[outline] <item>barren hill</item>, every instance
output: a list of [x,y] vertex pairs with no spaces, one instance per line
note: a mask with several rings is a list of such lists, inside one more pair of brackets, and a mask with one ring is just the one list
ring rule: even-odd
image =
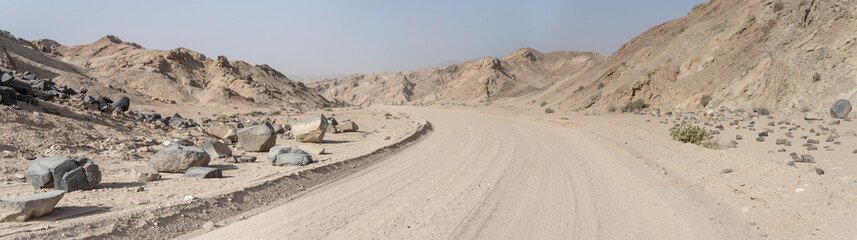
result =
[[[546,101],[556,109],[602,111],[610,106],[620,106],[633,100],[642,99],[659,107],[671,109],[701,109],[700,98],[704,95],[711,95],[713,99],[708,107],[745,107],[764,106],[783,111],[810,110],[821,111],[838,98],[856,100],[857,85],[855,72],[857,45],[853,32],[857,27],[855,4],[851,1],[827,1],[715,0],[697,6],[685,17],[656,26],[627,43],[601,64],[560,81],[549,89],[527,100]],[[582,86],[584,91],[572,92]]]
[[101,94],[112,97],[126,91],[140,100],[153,99],[168,102],[196,105],[269,105],[304,108],[328,105],[328,101],[318,94],[301,83],[292,81],[279,72],[266,65],[252,65],[243,61],[230,61],[222,55],[213,60],[200,53],[183,48],[168,50],[149,50],[135,43],[123,41],[114,36],[106,36],[91,44],[76,46],[64,46],[52,40],[44,39],[29,41],[15,37],[6,31],[1,33],[0,42],[16,66],[6,64],[5,68],[23,71],[28,70],[42,76],[52,78],[60,84],[93,89]]
[[356,105],[421,103],[452,102],[475,103],[486,103],[507,97],[522,96],[546,88],[559,79],[565,77],[603,60],[606,56],[589,52],[559,52],[543,53],[527,47],[515,51],[502,59],[490,57],[444,67],[412,72],[357,74],[338,79],[325,80],[308,84],[329,99]]

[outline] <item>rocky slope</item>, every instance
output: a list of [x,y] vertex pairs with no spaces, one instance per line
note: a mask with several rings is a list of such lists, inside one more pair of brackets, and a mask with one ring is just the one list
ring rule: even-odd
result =
[[439,68],[430,69],[413,72],[357,74],[338,79],[326,80],[307,84],[329,99],[355,105],[388,104],[411,104],[444,102],[463,103],[488,103],[499,99],[526,95],[548,87],[557,80],[600,62],[607,57],[596,53],[584,52],[558,52],[544,53],[528,48],[514,51],[503,59],[490,57]]
[[0,35],[0,44],[5,50],[0,55],[0,66],[10,70],[29,71],[52,79],[58,83],[78,88],[87,88],[114,99],[123,94],[130,94],[134,102],[153,100],[183,104],[214,106],[243,106],[274,105],[293,108],[311,108],[329,105],[328,101],[301,83],[292,81],[279,72],[266,65],[254,65],[241,61],[230,61],[222,55],[213,60],[195,51],[182,48],[170,50],[150,50],[131,42],[125,42],[114,36],[106,36],[91,44],[76,46],[64,46],[52,40],[44,39],[29,41],[15,37],[4,30]]
[[[713,99],[708,107],[747,107],[763,106],[782,111],[822,111],[837,99],[844,98],[854,102],[857,85],[855,72],[857,41],[852,33],[857,26],[857,7],[852,1],[784,0],[715,0],[697,6],[685,17],[656,26],[627,43],[602,63],[560,81],[549,89],[522,102],[547,101],[550,107],[567,111],[583,110],[602,111],[612,106],[621,106],[633,100],[642,99],[658,107],[672,109],[700,109],[702,95],[711,95]],[[583,91],[573,92],[580,87],[584,87]]]

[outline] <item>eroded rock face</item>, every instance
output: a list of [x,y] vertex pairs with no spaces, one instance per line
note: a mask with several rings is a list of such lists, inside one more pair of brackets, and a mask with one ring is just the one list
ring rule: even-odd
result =
[[273,128],[269,123],[267,123],[248,127],[237,130],[238,142],[242,148],[246,151],[256,152],[267,151],[276,144],[276,133]]
[[843,99],[839,99],[831,106],[830,111],[830,115],[835,118],[846,118],[851,111],[852,110],[852,106],[848,100]]
[[26,177],[33,187],[37,190],[44,188],[53,188],[67,192],[93,189],[101,180],[101,173],[98,167],[90,158],[66,156],[53,156],[51,157],[42,157],[35,160],[29,167],[26,173]]
[[298,122],[291,124],[292,133],[293,133],[296,140],[300,142],[309,142],[318,143],[322,142],[324,135],[327,130],[329,124],[327,120],[324,115],[317,115],[306,120]]
[[56,205],[63,196],[65,192],[61,190],[52,191],[0,199],[0,222],[22,222],[34,217],[40,217],[51,213]]
[[198,167],[207,166],[210,161],[210,155],[200,148],[191,146],[184,146],[177,144],[172,144],[163,148],[156,153],[149,162],[149,166],[160,172],[170,172],[175,173],[180,172],[184,172],[191,167]]

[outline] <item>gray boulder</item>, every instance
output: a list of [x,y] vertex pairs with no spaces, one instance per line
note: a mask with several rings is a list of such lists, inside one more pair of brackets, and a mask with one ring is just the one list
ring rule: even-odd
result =
[[111,107],[123,111],[128,111],[129,109],[130,103],[130,99],[127,97],[123,96],[111,104]]
[[211,167],[190,167],[181,178],[201,178],[199,179],[208,178],[222,178],[222,171],[219,169]]
[[277,156],[282,154],[291,153],[309,155],[308,153],[299,148],[291,146],[277,146],[272,148],[271,148],[269,152],[265,157],[269,160],[276,160]]
[[144,182],[155,181],[159,180],[161,176],[160,177],[159,172],[152,167],[150,166],[135,166],[132,168],[132,172],[134,179],[134,181],[139,182]]
[[756,107],[758,108],[753,108],[753,112],[758,114],[762,116],[766,116],[770,114],[769,110],[766,108]]
[[69,192],[79,190],[86,190],[93,189],[101,180],[101,173],[98,166],[88,158],[63,156],[54,156],[50,157],[42,157],[35,160],[29,167],[25,175],[33,187],[37,190],[44,188],[53,188]]
[[276,144],[276,134],[272,126],[268,123],[258,125],[244,128],[237,131],[238,141],[241,147],[246,151],[256,152],[267,151]]
[[273,126],[274,131],[278,134],[282,134],[285,133],[285,129],[281,126],[283,125],[275,124]]
[[293,133],[296,140],[300,142],[309,142],[318,143],[322,142],[325,133],[329,125],[324,115],[317,115],[306,120],[298,122],[291,124],[292,133]]
[[223,158],[228,157],[232,155],[232,151],[227,144],[217,141],[213,140],[206,142],[203,146],[203,150],[207,153],[213,158]]
[[849,101],[844,99],[839,99],[831,106],[830,111],[830,115],[835,118],[846,118],[852,109],[852,107]]
[[276,159],[273,163],[273,165],[278,166],[290,165],[291,166],[301,166],[309,164],[313,162],[312,158],[309,154],[288,153],[277,155]]
[[175,173],[180,172],[184,172],[191,167],[198,167],[207,166],[210,161],[210,155],[200,148],[191,146],[184,146],[177,144],[171,144],[159,150],[150,160],[148,164],[156,170],[160,172],[170,172]]
[[56,205],[66,192],[59,190],[52,191],[0,199],[0,222],[23,222],[30,218],[43,216],[52,213]]
[[208,129],[208,134],[214,137],[222,139],[228,139],[234,142],[238,141],[237,135],[237,131],[223,123],[219,122],[213,122]]

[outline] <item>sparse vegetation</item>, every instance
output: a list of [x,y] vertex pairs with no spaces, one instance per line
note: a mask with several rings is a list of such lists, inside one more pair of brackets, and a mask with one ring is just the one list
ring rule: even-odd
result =
[[554,110],[550,108],[546,108],[545,111],[545,113],[552,114],[550,113],[554,113]]
[[700,100],[701,104],[703,107],[707,107],[712,99],[713,98],[709,95],[703,95]]
[[690,142],[699,145],[703,144],[703,142],[709,140],[710,136],[708,130],[703,127],[698,126],[694,126],[688,123],[684,123],[674,129],[670,132],[670,136],[679,141],[686,143]]
[[723,144],[722,144],[718,141],[714,139],[708,139],[710,140],[703,141],[701,145],[702,146],[705,148],[714,149],[721,149],[723,148]]
[[325,111],[329,112],[333,110],[330,108],[325,108],[324,111]]
[[816,72],[813,76],[812,78],[813,82],[817,82],[821,80],[821,76],[820,73]]
[[566,117],[563,117],[563,118],[560,119],[563,120],[567,120],[565,121],[570,120]]
[[810,112],[812,109],[813,108],[809,105],[802,105],[800,108],[800,112],[805,113]]
[[774,4],[773,9],[774,13],[776,13],[784,9],[784,3],[780,2],[778,2]]
[[720,171],[721,174],[725,174],[732,173],[734,170],[730,168],[727,168]]
[[609,106],[608,108],[608,112],[611,113],[613,113],[617,111],[617,107],[613,106]]
[[543,102],[539,105],[542,107],[546,106],[548,104],[545,102]]
[[632,112],[645,109],[649,107],[649,104],[646,104],[643,99],[638,99],[638,100],[627,103],[626,105],[622,107],[622,111],[623,113]]
[[597,89],[601,90],[600,89],[604,88],[605,84],[604,86],[604,83],[598,83],[597,88]]
[[390,117],[393,115],[389,113],[385,113],[384,116],[386,117]]
[[579,86],[578,89],[577,89],[573,92],[575,93],[579,92],[585,89],[584,88],[583,86]]

